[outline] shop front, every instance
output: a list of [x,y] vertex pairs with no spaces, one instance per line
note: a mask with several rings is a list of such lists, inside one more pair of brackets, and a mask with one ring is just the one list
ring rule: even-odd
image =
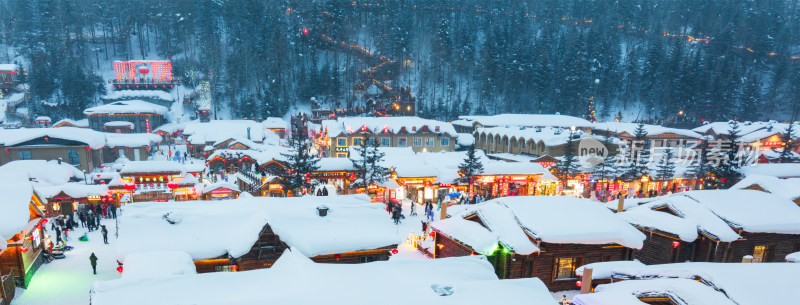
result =
[[398,197],[410,200],[419,204],[423,204],[428,200],[435,202],[437,198],[434,192],[434,185],[438,188],[438,184],[435,185],[436,177],[397,177],[396,179],[397,183],[400,187],[401,192],[400,192]]
[[539,174],[533,175],[487,175],[479,176],[474,186],[474,191],[476,195],[480,195],[485,198],[491,198],[511,196],[553,195],[557,193],[558,185],[556,179],[548,179]]

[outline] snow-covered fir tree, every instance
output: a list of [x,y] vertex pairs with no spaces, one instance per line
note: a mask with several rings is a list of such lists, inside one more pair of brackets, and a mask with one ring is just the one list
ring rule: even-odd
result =
[[320,167],[316,164],[320,161],[317,155],[311,153],[312,146],[307,134],[304,132],[296,132],[293,139],[290,143],[291,146],[289,152],[280,154],[286,159],[287,169],[279,169],[272,173],[280,178],[280,182],[284,191],[291,191],[296,195],[313,186],[309,176],[311,172],[317,171]]
[[467,151],[466,158],[459,165],[459,176],[458,181],[461,183],[467,183],[471,194],[473,186],[476,176],[480,175],[484,170],[483,164],[480,159],[480,157],[476,153],[475,145],[471,145]]
[[781,152],[778,159],[778,162],[783,163],[793,163],[797,161],[794,156],[793,151],[796,145],[795,141],[794,143],[795,135],[794,122],[792,121],[788,125],[781,138],[782,143]]
[[361,141],[360,145],[355,147],[355,157],[350,158],[355,170],[354,172],[357,180],[360,180],[360,184],[364,187],[374,184],[384,182],[388,174],[388,169],[380,164],[382,164],[385,153],[380,150],[378,142],[376,138],[365,136]]
[[648,164],[650,161],[650,144],[647,138],[647,132],[643,123],[639,123],[634,131],[634,137],[627,153],[627,164],[624,164],[622,179],[630,181],[639,179],[643,176],[648,174]]
[[656,179],[663,181],[671,180],[675,173],[675,168],[676,168],[673,157],[674,157],[674,153],[672,148],[667,148],[662,156],[662,157],[657,166],[656,173]]

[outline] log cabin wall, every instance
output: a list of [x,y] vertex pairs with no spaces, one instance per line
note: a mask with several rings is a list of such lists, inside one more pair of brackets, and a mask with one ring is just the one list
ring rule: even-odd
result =
[[727,259],[728,262],[741,262],[744,255],[754,255],[754,248],[757,246],[766,246],[768,253],[763,262],[785,262],[786,255],[795,252],[800,251],[800,235],[788,234],[760,233],[739,232],[743,239],[733,242],[730,247],[731,248]]
[[463,256],[469,256],[473,254],[473,250],[450,238],[442,234],[438,231],[435,231],[436,233],[434,237],[434,258],[458,257]]

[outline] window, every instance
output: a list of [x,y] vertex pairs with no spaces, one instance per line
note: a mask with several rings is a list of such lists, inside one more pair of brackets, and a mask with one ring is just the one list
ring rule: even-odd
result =
[[387,147],[391,146],[391,138],[387,137],[382,137],[381,140],[381,146]]
[[772,262],[773,246],[759,245],[760,246],[755,246],[753,252],[753,258],[752,262],[754,263],[767,262]]
[[413,146],[418,147],[418,146],[422,146],[422,138],[420,137],[414,137],[413,140]]
[[407,138],[403,137],[402,137],[398,139],[398,147],[406,147],[407,145]]
[[425,140],[425,146],[434,146],[434,144],[435,142],[433,137],[426,137]]
[[576,278],[575,270],[579,262],[577,258],[571,257],[569,258],[556,258],[555,265],[555,274],[554,279],[567,279]]
[[336,156],[338,158],[345,158],[347,157],[347,153],[337,153]]
[[377,257],[375,256],[365,256],[360,258],[360,262],[363,263],[373,262],[377,260]]
[[32,235],[33,247],[35,249],[39,248],[41,242],[40,237],[40,229],[36,228],[32,231],[31,237]]
[[353,143],[353,146],[361,146],[362,144],[362,140],[364,139],[360,138],[354,138],[352,139]]
[[348,146],[347,145],[347,138],[337,138],[337,146],[342,147]]
[[442,138],[441,138],[440,142],[440,146],[444,147],[448,147],[449,145],[449,140],[451,139],[444,137]]
[[367,146],[371,146],[374,145],[375,141],[375,138],[367,138],[366,142]]
[[80,165],[80,159],[77,150],[68,150],[68,155],[69,163],[72,165]]
[[22,160],[31,160],[31,155],[30,151],[19,151],[19,159]]

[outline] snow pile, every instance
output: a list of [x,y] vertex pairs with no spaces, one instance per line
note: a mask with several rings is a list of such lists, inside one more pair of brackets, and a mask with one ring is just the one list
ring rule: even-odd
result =
[[[702,137],[702,135],[694,131],[690,130],[666,127],[658,125],[652,125],[644,124],[643,127],[646,132],[648,137],[653,137],[665,134],[675,134],[680,136],[698,139]],[[635,130],[638,128],[639,124],[635,123],[613,122],[599,122],[594,125],[594,130],[598,130],[617,133],[619,134],[626,133],[632,136],[635,134]]]
[[154,131],[154,133],[157,133],[162,132],[170,135],[184,130],[185,126],[185,124],[179,123],[167,123],[157,127]]
[[[578,198],[562,196],[520,196],[498,198],[467,208],[444,225],[440,225],[440,220],[431,225],[446,235],[459,239],[471,238],[471,234],[481,237],[478,250],[484,249],[489,240],[484,230],[490,231],[500,243],[520,254],[529,254],[539,250],[534,241],[540,241],[550,243],[585,244],[616,244],[635,249],[641,249],[645,238],[643,234],[619,217],[595,202]],[[463,224],[452,224],[462,221],[468,223],[471,216],[477,216],[486,227]],[[565,221],[563,215],[569,215],[569,221]],[[452,227],[457,228],[452,233],[447,229]]]
[[800,198],[800,179],[796,178],[782,179],[773,176],[755,175],[751,175],[746,177],[730,188],[733,189],[746,189],[759,188],[767,192],[792,200]]
[[30,217],[29,207],[33,194],[33,188],[30,183],[8,183],[4,182],[0,184],[0,193],[4,194],[0,203],[0,253],[7,247],[6,240],[16,234],[22,232],[28,224]]
[[475,139],[473,135],[468,133],[458,133],[457,141],[457,145],[461,146],[462,147],[468,147],[475,144]]
[[109,121],[104,124],[104,127],[127,127],[132,129],[134,125],[135,124],[125,121]]
[[288,127],[288,123],[284,120],[282,118],[276,117],[267,117],[262,123],[263,127],[267,129],[285,129]]
[[122,279],[127,280],[145,280],[157,278],[196,274],[196,267],[191,258],[187,253],[179,251],[155,251],[153,252],[144,252],[127,255],[124,260],[124,266],[122,275]]
[[[51,125],[54,127],[72,127],[85,128],[89,128],[89,124],[88,119],[75,120],[69,119],[63,119]],[[65,126],[67,125],[67,124],[72,126]],[[62,125],[66,125],[64,126],[60,126]]]
[[[715,290],[722,291],[736,304],[743,305],[782,304],[797,299],[796,284],[796,274],[800,273],[800,264],[790,263],[678,263],[674,264],[650,265],[643,268],[621,269],[615,270],[615,276],[622,277],[630,279],[620,283],[635,282],[647,282],[651,279],[666,278],[677,278],[699,280]],[[719,304],[710,299],[694,304]],[[641,279],[643,280],[634,280],[629,278]],[[615,283],[608,286],[617,285]]]
[[169,161],[130,161],[123,166],[119,174],[127,175],[134,174],[159,173],[181,173],[184,171],[184,167],[180,163]]
[[102,114],[118,114],[141,113],[166,114],[168,110],[166,107],[151,103],[146,102],[139,100],[131,100],[127,101],[118,101],[107,104],[89,108],[83,111],[87,115]]
[[9,72],[14,72],[19,70],[19,66],[16,64],[0,64],[0,71]]
[[0,142],[6,146],[13,146],[21,144],[28,141],[40,138],[48,138],[61,139],[83,143],[89,146],[93,149],[101,149],[105,144],[105,138],[103,133],[88,129],[71,127],[63,127],[61,128],[29,128],[13,129],[9,130],[5,129],[0,129]]
[[793,252],[795,253],[791,253],[786,256],[786,261],[789,262],[800,263],[800,252]]
[[498,234],[490,231],[476,222],[456,217],[435,221],[431,223],[431,227],[437,231],[437,234],[442,234],[469,247],[480,254],[489,255],[494,252],[500,242]]
[[169,93],[164,91],[158,90],[113,90],[108,94],[101,97],[101,99],[108,100],[115,100],[137,98],[154,99],[158,99],[166,101],[173,101],[175,98]]
[[75,167],[64,162],[59,163],[55,160],[46,161],[44,160],[19,160],[6,163],[0,167],[0,176],[19,176],[28,180],[48,183],[54,185],[64,184],[70,181],[75,181],[84,180],[84,173]]
[[490,116],[460,116],[459,124],[463,126],[468,122],[473,126],[472,124],[477,123],[484,127],[510,126],[525,127],[547,127],[570,128],[574,126],[577,128],[592,128],[594,124],[587,120],[580,118],[571,116],[556,114],[499,114]]
[[[215,258],[226,254],[236,257],[246,254],[255,243],[264,226],[268,224],[281,240],[299,252],[309,257],[320,255],[375,249],[395,245],[401,242],[405,235],[397,231],[381,205],[370,203],[367,196],[353,196],[302,197],[290,198],[252,197],[221,201],[196,201],[189,205],[177,205],[173,203],[137,203],[126,206],[121,218],[117,254],[121,259],[130,253],[139,252],[143,249],[162,251],[171,250],[188,252],[195,260]],[[330,209],[326,217],[318,216],[316,207],[326,204]],[[171,224],[166,218],[179,221]]]
[[[491,265],[484,259],[476,257],[451,258],[431,260],[395,260],[362,264],[315,264],[287,250],[272,268],[241,272],[223,272],[176,276],[168,279],[132,280],[124,279],[94,283],[91,299],[93,305],[188,304],[204,305],[217,304],[239,305],[250,304],[430,304],[448,305],[459,304],[518,303],[523,300],[532,304],[557,305],[540,279],[535,278],[507,280],[498,280]],[[436,291],[449,291],[445,295]]]
[[[731,242],[741,237],[724,221],[707,208],[693,200],[681,194],[675,194],[668,196],[658,197],[654,201],[627,210],[618,214],[633,225],[645,229],[675,236],[686,242],[692,242],[698,238],[700,233],[718,241]],[[679,216],[676,216],[661,210],[665,208]]]
[[344,117],[333,120],[323,120],[321,124],[323,129],[328,131],[328,137],[333,137],[361,132],[364,127],[368,133],[380,134],[383,133],[395,134],[404,133],[415,134],[425,132],[425,133],[446,134],[453,137],[459,136],[452,124],[445,122],[414,117]]
[[727,222],[731,227],[753,233],[800,234],[800,210],[792,201],[776,195],[754,190],[703,190],[685,192],[677,194],[693,199]]
[[592,279],[609,279],[613,276],[613,271],[617,269],[628,268],[636,268],[643,267],[646,265],[637,260],[631,261],[609,261],[592,263],[584,265],[576,269],[575,272],[579,277],[583,277],[583,270],[586,268],[592,268]]
[[319,168],[318,171],[351,171],[355,170],[353,164],[349,158],[320,158],[317,164]]
[[578,305],[646,305],[637,298],[655,297],[664,297],[681,301],[677,304],[694,305],[712,304],[717,305],[741,305],[727,298],[724,293],[716,290],[700,282],[689,279],[655,279],[651,280],[632,280],[600,285],[595,289],[595,293],[576,295],[573,300],[573,304]]
[[194,145],[204,145],[239,138],[248,139],[257,143],[263,143],[267,136],[267,132],[271,133],[273,137],[278,137],[274,133],[264,128],[260,123],[249,120],[213,120],[209,122],[200,122],[198,121],[186,123],[183,132],[187,137],[188,142]]

